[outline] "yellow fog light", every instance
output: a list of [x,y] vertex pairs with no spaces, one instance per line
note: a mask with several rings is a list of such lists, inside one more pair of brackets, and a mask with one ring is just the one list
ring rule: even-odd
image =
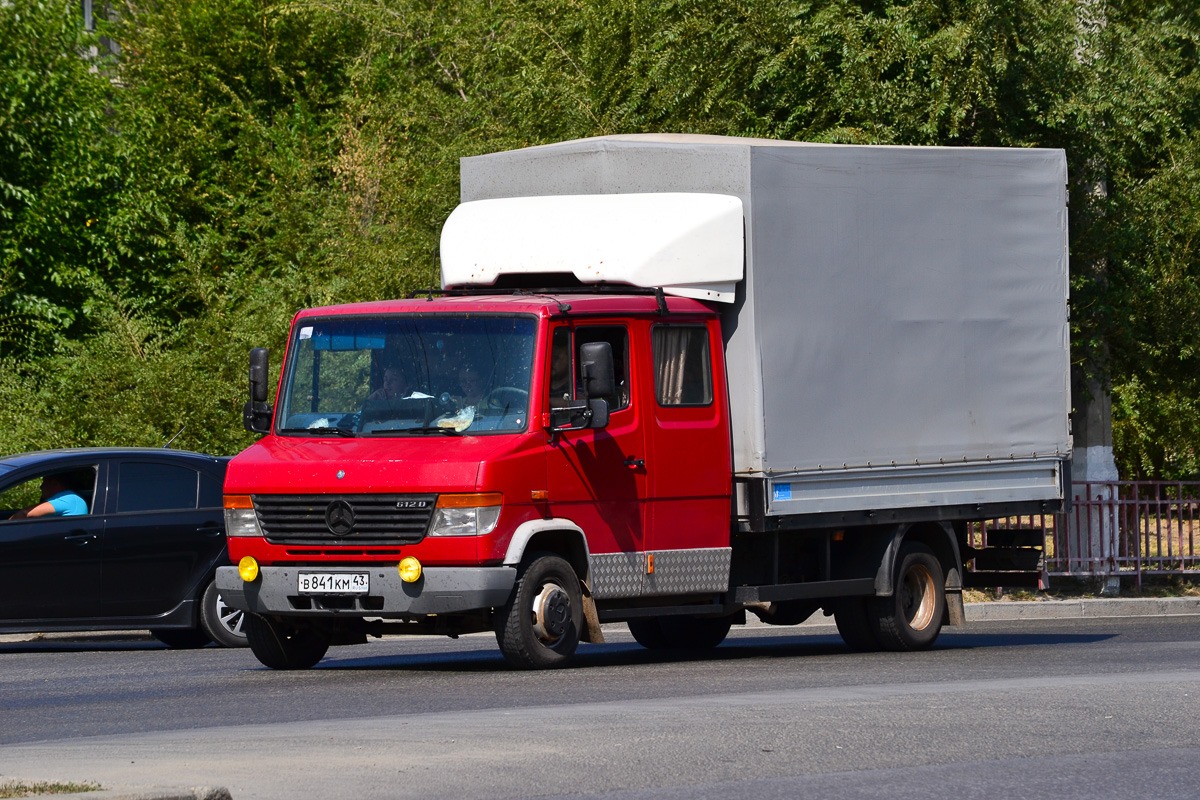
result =
[[238,568],[239,574],[246,583],[253,582],[258,576],[259,572],[259,567],[255,559],[251,556],[245,556],[239,560]]
[[410,583],[414,583],[421,577],[422,571],[422,565],[415,557],[406,557],[399,562],[398,569],[401,579],[405,582]]

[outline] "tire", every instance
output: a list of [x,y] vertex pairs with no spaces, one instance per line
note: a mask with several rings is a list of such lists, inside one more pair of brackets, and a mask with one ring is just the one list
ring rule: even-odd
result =
[[557,556],[545,553],[535,553],[520,574],[509,602],[496,613],[496,636],[500,650],[509,664],[520,669],[544,669],[561,667],[567,664],[579,644],[583,621],[582,597],[578,576],[568,562]]
[[328,650],[331,640],[329,634],[310,626],[289,624],[280,618],[248,613],[244,616],[243,626],[251,650],[262,664],[272,669],[285,670],[307,669],[318,663]]
[[210,644],[211,640],[203,630],[196,628],[183,628],[179,629],[152,629],[150,632],[153,637],[171,649],[197,649]]
[[630,620],[627,624],[636,641],[647,649],[675,649],[698,650],[715,648],[724,641],[732,625],[732,617],[702,617],[669,616],[665,617]]
[[224,603],[214,581],[208,585],[201,598],[200,617],[200,626],[211,640],[224,647],[248,647],[247,637],[243,629],[245,615],[243,611],[231,608]]
[[930,648],[939,635],[946,607],[943,570],[936,557],[928,547],[916,542],[906,542],[899,551],[893,578],[894,593],[892,597],[874,598],[869,605],[880,645],[883,649],[891,651],[916,651]]
[[868,611],[868,604],[874,598],[860,597],[851,597],[838,601],[834,607],[834,618],[839,633],[847,646],[858,652],[872,652],[880,649],[880,643],[875,628],[874,621]]
[[666,649],[670,646],[660,624],[659,618],[651,617],[649,618],[639,618],[628,620],[626,624],[635,641],[644,648],[652,650]]

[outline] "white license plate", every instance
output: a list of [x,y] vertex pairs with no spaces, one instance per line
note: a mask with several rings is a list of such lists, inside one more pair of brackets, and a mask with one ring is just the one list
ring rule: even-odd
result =
[[361,573],[300,572],[298,576],[298,587],[300,594],[366,594],[369,590],[369,573]]

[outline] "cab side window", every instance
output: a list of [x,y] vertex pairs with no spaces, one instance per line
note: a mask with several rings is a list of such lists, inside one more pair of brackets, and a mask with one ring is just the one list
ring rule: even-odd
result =
[[584,325],[573,328],[561,327],[554,330],[551,346],[551,373],[549,383],[550,408],[561,407],[572,401],[581,399],[583,382],[579,354],[582,345],[594,342],[608,342],[612,349],[616,382],[616,393],[601,398],[608,401],[610,413],[629,407],[630,403],[629,372],[629,337],[627,328],[617,325]]
[[124,513],[163,510],[197,509],[199,475],[195,470],[174,465],[145,462],[125,462],[119,467],[117,513]]
[[660,406],[706,406],[711,404],[713,399],[713,388],[708,329],[704,326],[657,325],[652,328],[652,338],[656,399]]

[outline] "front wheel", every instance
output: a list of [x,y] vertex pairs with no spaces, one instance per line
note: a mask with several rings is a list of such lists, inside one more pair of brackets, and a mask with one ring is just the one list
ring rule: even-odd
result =
[[289,670],[308,669],[320,661],[330,646],[331,638],[329,634],[310,626],[292,624],[281,618],[246,613],[243,625],[250,648],[261,663],[272,669]]
[[946,607],[943,570],[936,557],[928,547],[915,541],[903,544],[898,555],[894,575],[893,596],[876,598],[871,601],[875,631],[882,649],[893,651],[909,651],[929,649],[939,635]]
[[535,554],[520,575],[508,604],[497,611],[496,638],[505,659],[513,666],[523,669],[544,669],[565,666],[579,645],[583,621],[581,591],[578,577],[570,564],[560,557],[548,554]]

